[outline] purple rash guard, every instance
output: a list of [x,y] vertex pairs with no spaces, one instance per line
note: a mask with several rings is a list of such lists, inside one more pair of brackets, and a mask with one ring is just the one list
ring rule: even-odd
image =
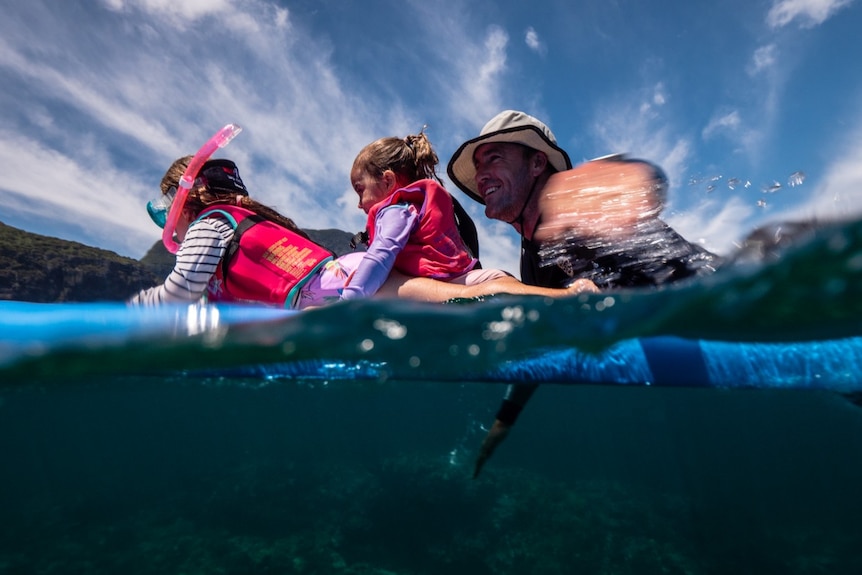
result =
[[341,299],[348,300],[369,297],[375,294],[387,279],[394,266],[396,257],[402,251],[419,220],[418,212],[414,206],[406,204],[398,204],[381,209],[375,221],[375,231],[374,238],[348,285],[344,288]]

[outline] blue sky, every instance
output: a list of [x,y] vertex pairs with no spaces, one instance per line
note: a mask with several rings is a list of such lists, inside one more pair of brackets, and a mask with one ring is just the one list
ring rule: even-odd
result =
[[[708,3],[679,0],[548,0],[491,2],[484,0],[73,0],[8,2],[0,23],[0,221],[30,231],[74,240],[138,258],[161,236],[143,208],[172,159],[194,151],[221,126],[233,121],[245,129],[220,155],[235,159],[252,194],[309,228],[362,229],[365,221],[347,176],[356,152],[377,137],[415,133],[425,125],[441,159],[441,175],[453,151],[502,109],[522,109],[546,121],[575,162],[621,151],[661,164],[671,178],[670,202],[663,217],[690,239],[723,253],[758,223],[790,218],[850,216],[862,213],[862,41],[862,2],[855,0],[732,0]],[[478,222],[484,264],[517,272],[518,238],[507,225],[485,219],[479,207],[450,185]],[[792,173],[806,174],[801,185],[790,185]]]

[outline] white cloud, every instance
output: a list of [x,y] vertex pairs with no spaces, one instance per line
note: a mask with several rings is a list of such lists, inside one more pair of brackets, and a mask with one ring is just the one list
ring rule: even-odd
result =
[[[337,67],[329,38],[292,27],[286,11],[266,2],[181,2],[114,0],[75,15],[91,23],[89,35],[74,34],[67,15],[35,1],[20,16],[28,26],[0,25],[0,74],[15,80],[0,97],[9,104],[26,92],[29,106],[3,106],[4,165],[12,166],[0,194],[15,199],[18,213],[76,211],[79,204],[104,215],[89,218],[94,229],[129,229],[128,233],[107,233],[100,245],[113,245],[114,237],[125,237],[124,253],[140,257],[158,234],[142,210],[166,167],[177,156],[194,152],[216,129],[228,122],[238,122],[245,130],[222,154],[238,161],[244,179],[258,199],[287,213],[303,227],[361,229],[366,216],[356,208],[347,173],[357,150],[380,135],[415,132],[426,121],[437,147],[452,148],[462,135],[448,125],[470,133],[500,109],[500,92],[506,70],[508,35],[501,27],[490,27],[478,37],[456,15],[448,24],[435,18],[419,19],[430,24],[410,33],[433,38],[441,64],[429,68],[440,72],[439,82],[428,81],[433,101],[442,102],[436,122],[405,108],[397,92],[356,91],[356,85],[373,86],[374,79]],[[120,207],[112,209],[86,186],[68,186],[69,181],[101,184],[114,177],[123,183],[124,197],[110,196]],[[66,169],[43,171],[39,180],[25,177],[35,167],[57,162],[59,157]],[[33,37],[55,39],[38,50],[31,49]],[[117,151],[135,164],[132,170],[117,164]],[[479,213],[476,225],[496,229]],[[60,189],[66,190],[62,199],[52,197]],[[416,9],[429,10],[419,2]]]
[[543,55],[546,53],[546,46],[540,39],[538,34],[533,27],[528,27],[525,33],[525,42],[530,49],[538,54]]
[[[106,166],[104,162],[83,163],[30,139],[0,130],[0,165],[15,167],[4,173],[0,195],[5,208],[48,222],[58,220],[67,225],[80,227],[80,231],[98,236],[100,231],[110,238],[98,246],[139,257],[159,238],[158,230],[145,215],[140,197],[154,196],[155,188],[129,179],[125,173]],[[78,141],[79,146],[88,147],[87,143]]]
[[663,113],[664,105],[657,107],[654,103],[658,93],[663,104],[668,98],[663,84],[659,83],[652,88],[646,91],[646,96],[640,93],[629,101],[616,100],[609,102],[598,110],[592,122],[592,132],[596,142],[594,148],[598,155],[614,153],[624,153],[654,162],[662,167],[670,179],[672,187],[683,181],[691,149],[691,139],[675,131],[672,124]]
[[[438,3],[410,0],[407,4],[416,14],[410,19],[423,25],[409,30],[409,42],[434,47],[431,51],[422,55],[423,92],[427,95],[428,104],[423,108],[424,113],[434,116],[413,119],[409,129],[414,130],[423,123],[429,123],[429,132],[438,151],[453,150],[465,140],[476,135],[478,128],[502,109],[503,93],[517,89],[506,82],[509,36],[504,29],[495,24],[479,29],[467,4],[458,1],[450,3],[443,10]],[[387,74],[380,83],[392,84],[391,74]],[[446,154],[441,152],[440,156],[445,165]],[[403,67],[403,62],[399,57],[398,64]],[[397,100],[398,93],[391,95]],[[387,103],[386,110],[392,105]]]
[[[172,9],[165,3],[113,3],[116,10],[137,10],[133,17],[121,12],[87,15],[101,26],[85,37],[65,38],[63,15],[45,11],[32,23],[64,46],[65,54],[27,48],[32,35],[15,31],[0,36],[0,71],[8,75],[31,96],[29,105],[15,116],[16,107],[6,107],[2,125],[11,128],[4,136],[5,152],[30,151],[30,163],[17,155],[11,173],[31,164],[40,165],[53,155],[100,173],[123,172],[115,163],[116,152],[136,158],[136,169],[125,175],[122,190],[134,190],[138,197],[125,197],[129,210],[104,209],[105,218],[116,217],[115,225],[129,227],[129,237],[140,239],[140,229],[153,230],[142,208],[168,164],[177,156],[193,152],[217,129],[229,121],[241,124],[245,131],[223,154],[236,159],[248,184],[260,200],[283,209],[305,227],[359,227],[365,217],[358,209],[340,218],[327,209],[329,192],[346,188],[348,168],[359,148],[372,139],[361,126],[375,102],[360,102],[345,91],[334,68],[325,39],[315,41],[294,30],[287,34],[285,19],[261,9],[259,3],[237,5],[231,13],[203,8],[210,3],[179,3]],[[32,197],[32,204],[65,205],[43,191],[64,189],[70,202],[78,194],[89,208],[100,204],[80,187],[68,188],[67,174],[56,172],[50,181],[28,184],[25,178],[14,188],[3,185],[10,193]],[[199,25],[192,24],[179,35],[169,18],[161,18],[161,11],[174,9],[204,18],[234,22],[234,28],[212,21]],[[22,134],[31,134],[48,142],[54,149],[36,150]],[[250,22],[263,33],[251,35],[236,31],[236,22]],[[104,182],[104,178],[80,173],[73,181]],[[147,240],[126,253],[141,256],[152,242]],[[159,17],[148,18],[148,11],[159,12]],[[98,54],[99,64],[94,66],[92,56]],[[141,167],[148,173],[142,181]],[[16,97],[7,89],[6,98]]]
[[757,215],[756,203],[734,196],[727,197],[711,196],[697,204],[678,211],[669,208],[663,215],[663,219],[677,231],[690,241],[697,243],[716,254],[726,255],[736,247],[738,241],[750,232],[752,217]]
[[807,198],[780,214],[779,219],[789,220],[815,218],[828,220],[853,218],[862,216],[862,120],[857,120],[857,127],[843,138],[845,145],[838,148],[841,152],[825,169],[824,173]]
[[458,82],[453,86],[454,90],[462,90],[457,96],[453,93],[455,99],[468,103],[470,109],[468,113],[474,119],[478,117],[489,118],[499,110],[499,88],[502,74],[506,71],[508,36],[504,30],[495,26],[491,26],[486,35],[482,46],[470,49],[475,58],[463,58],[464,64],[459,67]]
[[232,0],[103,0],[106,6],[114,11],[125,12],[139,10],[153,15],[167,17],[177,23],[178,18],[187,21],[192,21],[204,16],[231,11],[239,7],[234,8]]
[[731,110],[723,109],[715,113],[701,132],[702,137],[706,142],[721,137],[732,143],[731,151],[735,154],[747,157],[753,165],[759,161],[764,143],[767,138],[770,128],[777,115],[777,88],[772,85],[766,93],[765,101],[758,104],[762,111],[759,115],[757,124],[744,120],[739,110]]
[[660,113],[661,112],[655,108],[659,108],[667,104],[668,96],[664,83],[658,82],[652,89],[652,93],[644,98],[639,107],[639,112],[641,116],[646,117]]
[[[44,63],[34,59],[25,59],[15,48],[0,39],[0,67],[8,69],[43,93],[48,94],[103,124],[153,148],[157,148],[170,139],[167,130],[152,119],[136,111],[116,95],[117,90],[136,97],[138,106],[145,105],[140,95],[148,94],[142,79],[130,74],[123,78],[115,76],[109,71],[99,75],[73,68],[61,68],[49,62]],[[149,105],[156,104],[150,100]]]
[[654,86],[652,102],[655,106],[664,106],[667,102],[668,96],[663,82],[659,82]]
[[[440,10],[426,2],[414,2],[410,4],[418,11],[420,20],[428,23],[428,27],[413,33],[422,34],[435,46],[433,54],[440,62],[440,66],[429,66],[428,70],[433,70],[430,85],[439,90],[433,99],[439,104],[436,110],[445,126],[430,124],[429,133],[441,159],[441,175],[445,176],[445,167],[451,153],[466,140],[476,136],[484,123],[503,109],[503,94],[520,88],[506,83],[509,36],[500,26],[489,26],[483,34],[476,34],[468,15],[460,11],[464,8],[459,4],[448,7],[445,17],[441,17]],[[466,197],[451,182],[446,185],[466,208],[475,222],[480,239],[482,262],[485,268],[500,268],[517,274],[519,251],[514,230],[510,226],[485,218],[481,205]],[[346,204],[355,205],[355,197],[349,197]]]
[[755,76],[766,70],[771,69],[776,63],[777,59],[778,49],[775,44],[769,44],[756,49],[752,57],[752,59],[746,70],[749,76]]
[[785,26],[798,18],[800,27],[809,28],[821,24],[841,9],[851,4],[854,0],[777,0],[770,9],[767,15],[767,24],[773,28],[779,28]]
[[709,139],[718,134],[735,134],[741,128],[742,121],[738,110],[733,110],[713,117],[702,131],[702,135],[704,139]]

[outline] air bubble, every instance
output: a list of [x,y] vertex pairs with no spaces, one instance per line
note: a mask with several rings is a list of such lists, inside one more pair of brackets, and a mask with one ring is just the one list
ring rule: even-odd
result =
[[374,322],[373,327],[390,339],[395,340],[403,339],[407,333],[407,328],[398,322],[393,320],[379,319]]

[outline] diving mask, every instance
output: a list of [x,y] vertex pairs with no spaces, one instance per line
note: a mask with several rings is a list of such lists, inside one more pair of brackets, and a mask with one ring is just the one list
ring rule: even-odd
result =
[[161,228],[164,229],[173,201],[176,195],[177,187],[171,186],[165,194],[163,194],[147,203],[147,211],[153,222]]

